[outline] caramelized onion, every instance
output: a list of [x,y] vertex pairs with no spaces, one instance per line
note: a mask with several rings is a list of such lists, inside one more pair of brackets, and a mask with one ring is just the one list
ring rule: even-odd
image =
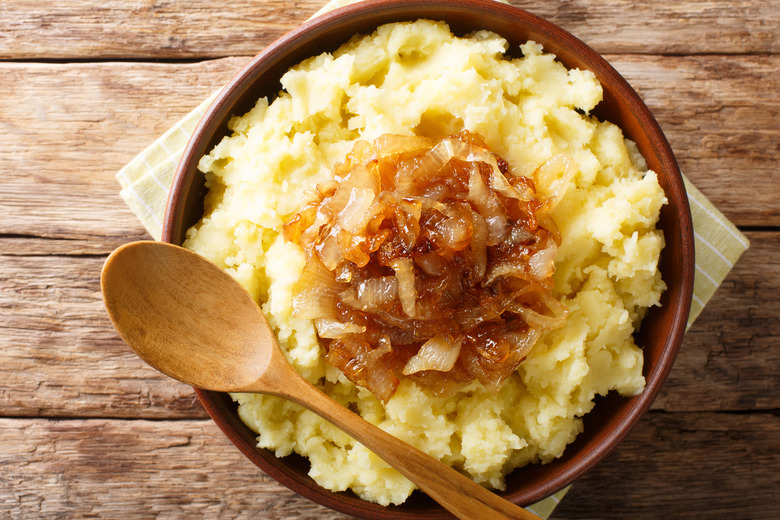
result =
[[368,388],[376,396],[383,401],[387,401],[395,391],[398,385],[398,380],[391,369],[382,362],[383,358],[391,354],[391,349],[388,341],[379,341],[377,348],[373,348],[368,342],[355,336],[352,336],[332,341],[326,358],[329,363],[341,369],[348,378],[356,384]]
[[533,306],[522,302],[515,302],[507,308],[521,315],[526,322],[532,327],[536,327],[540,329],[552,329],[560,327],[564,324],[567,314],[567,308],[550,294],[541,290],[533,295],[538,299]]
[[445,336],[435,336],[424,343],[419,350],[407,363],[401,372],[405,375],[410,375],[425,370],[433,370],[443,372],[451,371],[459,356],[462,338],[455,339],[450,335]]
[[293,296],[293,313],[295,317],[312,319],[321,318],[331,318],[336,316],[336,303],[338,303],[338,296],[345,288],[337,282],[332,272],[315,256],[308,260]]
[[284,226],[285,237],[303,247],[308,261],[293,296],[294,316],[313,319],[327,352],[326,359],[356,384],[366,387],[384,402],[392,396],[401,377],[407,377],[437,395],[450,395],[475,379],[495,393],[517,368],[544,331],[563,325],[567,308],[552,296],[552,275],[560,235],[549,213],[560,201],[573,176],[573,166],[567,157],[558,155],[537,169],[533,176],[547,188],[543,198],[538,195],[532,178],[510,175],[507,163],[489,150],[480,136],[468,132],[441,139],[384,135],[372,143],[359,141],[334,172],[335,181],[318,187],[315,198]]
[[558,204],[563,197],[574,175],[574,168],[571,159],[563,154],[558,154],[541,165],[533,174],[537,184],[548,187],[546,194],[548,211],[552,211]]
[[392,267],[396,274],[396,278],[398,282],[398,293],[402,308],[405,314],[410,317],[414,317],[416,313],[416,309],[417,293],[415,287],[415,278],[413,261],[409,258],[397,258],[390,263],[390,267]]
[[544,280],[552,276],[554,269],[554,262],[557,252],[557,246],[554,240],[547,238],[545,246],[532,254],[528,260],[528,274],[534,279],[540,281]]
[[343,292],[339,294],[339,298],[342,302],[351,307],[363,311],[371,311],[375,312],[379,309],[391,305],[393,301],[398,299],[398,281],[395,277],[389,276],[372,278],[359,282]]
[[366,331],[366,327],[350,323],[343,323],[333,319],[324,318],[315,319],[315,325],[318,335],[322,338],[326,338],[335,339],[345,337],[354,334],[359,334]]

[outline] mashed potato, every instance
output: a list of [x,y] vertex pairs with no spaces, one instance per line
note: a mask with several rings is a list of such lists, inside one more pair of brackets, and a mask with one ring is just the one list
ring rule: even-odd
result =
[[[629,397],[643,391],[643,354],[631,338],[648,306],[657,305],[664,286],[656,265],[665,240],[655,226],[665,195],[633,143],[625,139],[618,127],[587,115],[602,98],[601,86],[590,71],[568,70],[533,41],[522,45],[522,59],[506,59],[507,41],[485,30],[464,38],[453,37],[445,23],[421,21],[381,26],[374,34],[354,38],[334,53],[310,58],[283,75],[283,90],[272,104],[261,98],[250,112],[229,122],[232,133],[199,162],[209,187],[203,219],[188,232],[185,246],[204,255],[234,276],[261,304],[288,359],[304,377],[372,423],[462,471],[486,486],[502,489],[506,473],[524,464],[553,461],[582,430],[581,417],[592,409],[594,396],[614,390]],[[385,133],[443,136],[465,130],[482,135],[492,150],[507,160],[514,175],[530,175],[539,165],[560,152],[569,155],[578,169],[554,215],[563,236],[556,262],[555,293],[570,309],[566,325],[543,336],[513,377],[494,396],[475,382],[450,398],[435,398],[404,380],[386,406],[326,363],[312,321],[292,317],[292,289],[306,261],[302,250],[282,237],[282,226],[305,202],[316,185],[331,178],[334,164],[342,160],[358,138],[370,141]],[[351,489],[364,499],[384,504],[404,502],[415,486],[337,428],[297,405],[268,395],[235,395],[242,420],[259,435],[258,446],[273,450],[280,457],[296,452],[311,460],[310,476],[330,490]]]

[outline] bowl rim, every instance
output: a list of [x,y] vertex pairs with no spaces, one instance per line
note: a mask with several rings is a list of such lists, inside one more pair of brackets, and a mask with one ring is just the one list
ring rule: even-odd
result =
[[[163,242],[181,243],[181,237],[177,237],[177,225],[182,221],[186,194],[192,189],[198,160],[204,153],[207,144],[229,115],[231,107],[243,94],[243,85],[251,83],[273,63],[288,52],[300,48],[317,35],[325,34],[346,22],[353,21],[369,13],[375,18],[401,12],[409,13],[399,18],[410,19],[425,18],[414,13],[428,9],[458,9],[486,16],[505,16],[556,36],[558,47],[571,49],[591,64],[598,64],[598,75],[603,84],[608,82],[634,117],[643,124],[655,154],[660,160],[675,201],[677,221],[682,250],[689,252],[680,258],[680,296],[674,300],[674,312],[665,345],[652,371],[645,374],[647,385],[642,393],[632,399],[627,413],[623,413],[611,427],[609,435],[592,450],[575,459],[542,484],[521,493],[498,493],[521,505],[528,505],[544,498],[567,486],[613,451],[648,410],[666,380],[681,346],[692,302],[694,271],[694,247],[692,219],[682,176],[671,148],[657,121],[634,89],[601,55],[564,29],[543,18],[516,7],[491,0],[363,0],[312,18],[270,44],[241,68],[219,93],[200,120],[188,143],[176,169],[166,208],[162,237]],[[207,412],[239,450],[265,472],[290,489],[316,502],[343,513],[370,518],[450,518],[450,514],[440,508],[405,509],[401,506],[381,506],[353,498],[344,502],[332,499],[334,492],[304,483],[282,463],[275,465],[258,456],[258,450],[224,418],[226,395],[197,389],[197,395]],[[558,55],[545,44],[545,51]]]

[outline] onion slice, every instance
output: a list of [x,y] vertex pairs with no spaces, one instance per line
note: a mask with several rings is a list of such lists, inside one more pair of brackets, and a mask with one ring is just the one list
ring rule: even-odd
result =
[[445,336],[435,336],[424,343],[419,350],[407,363],[403,369],[402,374],[408,375],[427,370],[433,370],[443,372],[451,371],[458,358],[460,351],[462,338],[455,339],[450,335]]
[[300,279],[294,288],[292,304],[294,317],[311,319],[322,318],[332,318],[337,315],[336,308],[339,294],[344,290],[344,286],[336,281],[334,274],[323,265],[315,256],[307,262]]
[[344,323],[334,319],[324,318],[319,318],[315,320],[315,325],[319,337],[334,339],[340,338],[355,334],[361,334],[366,331],[366,327],[364,326],[351,323]]
[[386,276],[384,277],[377,277],[362,281],[342,292],[338,296],[339,300],[352,308],[364,311],[376,311],[381,308],[386,308],[394,301],[398,299],[398,280],[392,276]]
[[557,252],[557,246],[554,240],[548,239],[545,247],[537,251],[529,258],[527,263],[528,267],[528,272],[533,280],[541,281],[551,277],[554,272],[554,263]]
[[543,196],[547,198],[546,204],[549,212],[557,206],[564,196],[575,174],[575,168],[572,160],[567,156],[563,154],[558,154],[549,159],[537,168],[533,175],[537,187],[544,187]]
[[413,259],[407,258],[397,258],[391,262],[390,266],[395,272],[398,282],[398,293],[404,313],[410,317],[414,317],[416,313],[416,307],[417,293],[415,287],[415,276]]
[[535,327],[546,330],[550,330],[558,328],[564,325],[568,312],[567,307],[548,293],[543,291],[535,293],[540,302],[534,307],[515,303],[509,305],[508,309],[519,314],[531,327]]

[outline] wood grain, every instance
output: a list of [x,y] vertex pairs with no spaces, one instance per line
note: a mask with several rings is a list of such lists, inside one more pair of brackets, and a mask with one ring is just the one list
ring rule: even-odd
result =
[[680,519],[719,518],[734,520],[750,520],[774,517],[780,509],[780,495],[775,491],[780,483],[780,418],[775,414],[686,413],[682,414],[650,413],[628,436],[615,452],[593,470],[578,480],[556,510],[552,519],[601,520],[610,518],[639,520],[669,518]]
[[[159,375],[138,359],[118,338],[104,310],[98,282],[103,256],[0,255],[0,381],[0,416],[159,418],[197,418],[206,416],[189,387]],[[780,408],[780,355],[775,347],[780,341],[780,265],[776,260],[780,254],[780,232],[755,232],[747,234],[753,243],[688,334],[669,379],[653,407],[665,411],[771,410]],[[17,239],[15,243],[26,243],[27,239]],[[89,377],[82,375],[88,367]]]
[[774,232],[746,232],[752,246],[742,257],[686,334],[680,353],[669,377],[653,407],[671,412],[690,411],[716,411],[779,410],[780,405],[780,352],[777,347],[780,342],[780,264],[777,260],[780,256],[780,233]]
[[[283,0],[214,2],[209,0],[135,1],[58,0],[55,4],[30,0],[4,0],[0,12],[0,23],[4,37],[0,38],[0,59],[115,59],[119,58],[196,59],[243,55],[250,56],[315,13],[325,3],[318,0],[287,2]],[[777,52],[780,48],[780,5],[766,0],[743,0],[736,2],[705,0],[686,0],[672,3],[623,0],[546,2],[539,0],[512,0],[513,4],[550,20],[573,33],[600,52],[640,54],[727,54]]]
[[[210,421],[163,421],[0,419],[0,517],[25,518],[236,518],[345,520],[349,518],[302,499],[265,476],[236,450]],[[650,412],[611,456],[575,484],[552,518],[600,519],[717,518],[746,519],[765,518],[767,512],[780,510],[780,499],[774,491],[780,483],[780,475],[775,471],[780,455],[780,418],[770,414],[746,415],[722,413],[677,414]],[[697,467],[697,478],[693,480],[680,467]],[[717,498],[701,499],[696,497],[713,497],[712,489],[718,489]]]
[[119,185],[114,175],[118,170],[209,95],[220,88],[246,62],[245,58],[226,58],[195,64],[177,64],[129,63],[52,65],[11,63],[0,65],[0,86],[6,94],[0,99],[0,135],[5,144],[0,150],[0,171],[3,175],[3,196],[0,200],[0,234],[76,239],[142,235],[144,231],[137,219],[119,197]]
[[55,518],[105,518],[128,519],[166,518],[212,519],[220,518],[243,519],[348,519],[296,495],[262,473],[226,439],[211,421],[146,421],[76,420],[72,421],[0,419],[0,499],[0,518],[28,519]]

